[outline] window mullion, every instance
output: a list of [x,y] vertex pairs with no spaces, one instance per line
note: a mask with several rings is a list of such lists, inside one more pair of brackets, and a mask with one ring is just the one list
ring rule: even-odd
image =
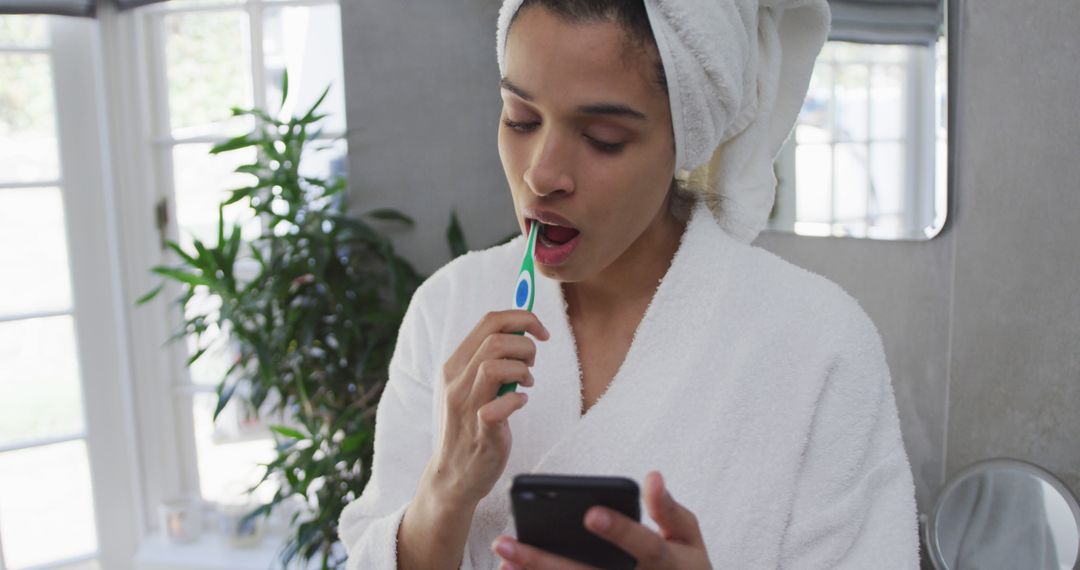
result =
[[24,570],[51,570],[65,567],[70,565],[95,559],[98,555],[98,552],[91,553],[56,561],[41,565],[28,567]]
[[89,471],[91,477],[98,546],[103,566],[112,568],[131,558],[137,539],[138,503],[137,470],[129,422],[134,410],[124,347],[126,335],[122,320],[123,308],[130,305],[120,281],[117,224],[107,151],[102,46],[96,21],[61,17],[50,19],[50,35],[53,41],[53,79],[56,95],[56,118],[61,170],[65,182],[62,191],[69,256],[76,344],[84,413]]
[[830,132],[830,162],[831,166],[830,175],[830,210],[828,222],[830,226],[830,234],[834,233],[836,221],[836,207],[835,203],[836,199],[837,156],[837,109],[838,105],[837,96],[837,75],[839,71],[839,66],[834,62],[830,62],[831,73],[830,90],[830,98],[832,102],[831,109]]
[[865,160],[866,184],[864,213],[863,217],[865,225],[863,233],[867,233],[872,225],[876,223],[876,217],[872,213],[871,204],[872,198],[876,199],[876,194],[872,172],[873,165],[872,158],[872,148],[874,140],[873,133],[873,109],[872,105],[874,80],[874,65],[869,63],[866,66],[866,75],[867,79],[866,86],[866,149]]
[[86,433],[83,431],[72,434],[28,440],[11,444],[0,446],[0,454],[53,445],[86,439]]
[[0,191],[8,189],[22,189],[45,188],[54,188],[62,186],[62,180],[57,179],[55,180],[49,180],[29,182],[0,182]]
[[265,66],[263,44],[263,37],[262,4],[260,0],[249,0],[247,4],[249,16],[251,76],[253,84],[253,101],[255,108],[267,110],[266,101],[266,89]]
[[[3,545],[3,538],[4,537],[0,536],[0,570],[6,570],[6,562],[4,554]],[[0,512],[0,518],[1,520],[4,513]]]
[[48,311],[38,311],[27,313],[23,313],[4,315],[0,315],[0,323],[17,321],[41,318],[48,318],[69,315],[73,314],[71,307],[66,307],[68,308]]

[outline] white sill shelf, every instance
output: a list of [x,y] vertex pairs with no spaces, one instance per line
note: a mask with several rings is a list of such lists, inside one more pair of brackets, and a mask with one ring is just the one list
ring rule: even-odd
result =
[[223,537],[215,533],[206,533],[195,542],[179,544],[171,542],[160,535],[150,535],[143,540],[136,554],[133,566],[135,570],[267,570],[280,565],[276,563],[276,556],[285,538],[279,535],[272,534],[264,535],[260,544],[251,548],[239,548],[229,545]]

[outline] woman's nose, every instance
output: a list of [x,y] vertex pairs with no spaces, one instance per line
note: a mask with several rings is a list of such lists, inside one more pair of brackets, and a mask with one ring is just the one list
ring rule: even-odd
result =
[[534,149],[531,162],[524,175],[524,179],[534,194],[544,197],[557,192],[573,193],[574,189],[574,180],[572,172],[574,158],[570,143],[564,139],[557,133],[546,130],[536,138],[537,145]]

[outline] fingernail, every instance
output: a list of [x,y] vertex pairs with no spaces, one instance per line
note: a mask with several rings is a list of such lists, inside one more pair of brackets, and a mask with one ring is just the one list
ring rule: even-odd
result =
[[500,540],[496,542],[495,549],[497,553],[501,556],[505,557],[509,557],[513,556],[514,548],[513,544],[508,540]]
[[596,530],[605,531],[610,527],[611,521],[611,517],[605,512],[601,510],[596,510],[591,515],[591,524]]

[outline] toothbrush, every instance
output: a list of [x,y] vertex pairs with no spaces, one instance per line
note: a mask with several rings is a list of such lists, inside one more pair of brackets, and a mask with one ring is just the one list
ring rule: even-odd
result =
[[[540,225],[539,221],[533,221],[528,237],[526,250],[522,261],[514,293],[513,308],[528,311],[532,311],[535,295],[534,247]],[[501,385],[498,396],[515,391],[517,387],[517,382]],[[524,331],[511,333],[518,335],[524,335]]]

